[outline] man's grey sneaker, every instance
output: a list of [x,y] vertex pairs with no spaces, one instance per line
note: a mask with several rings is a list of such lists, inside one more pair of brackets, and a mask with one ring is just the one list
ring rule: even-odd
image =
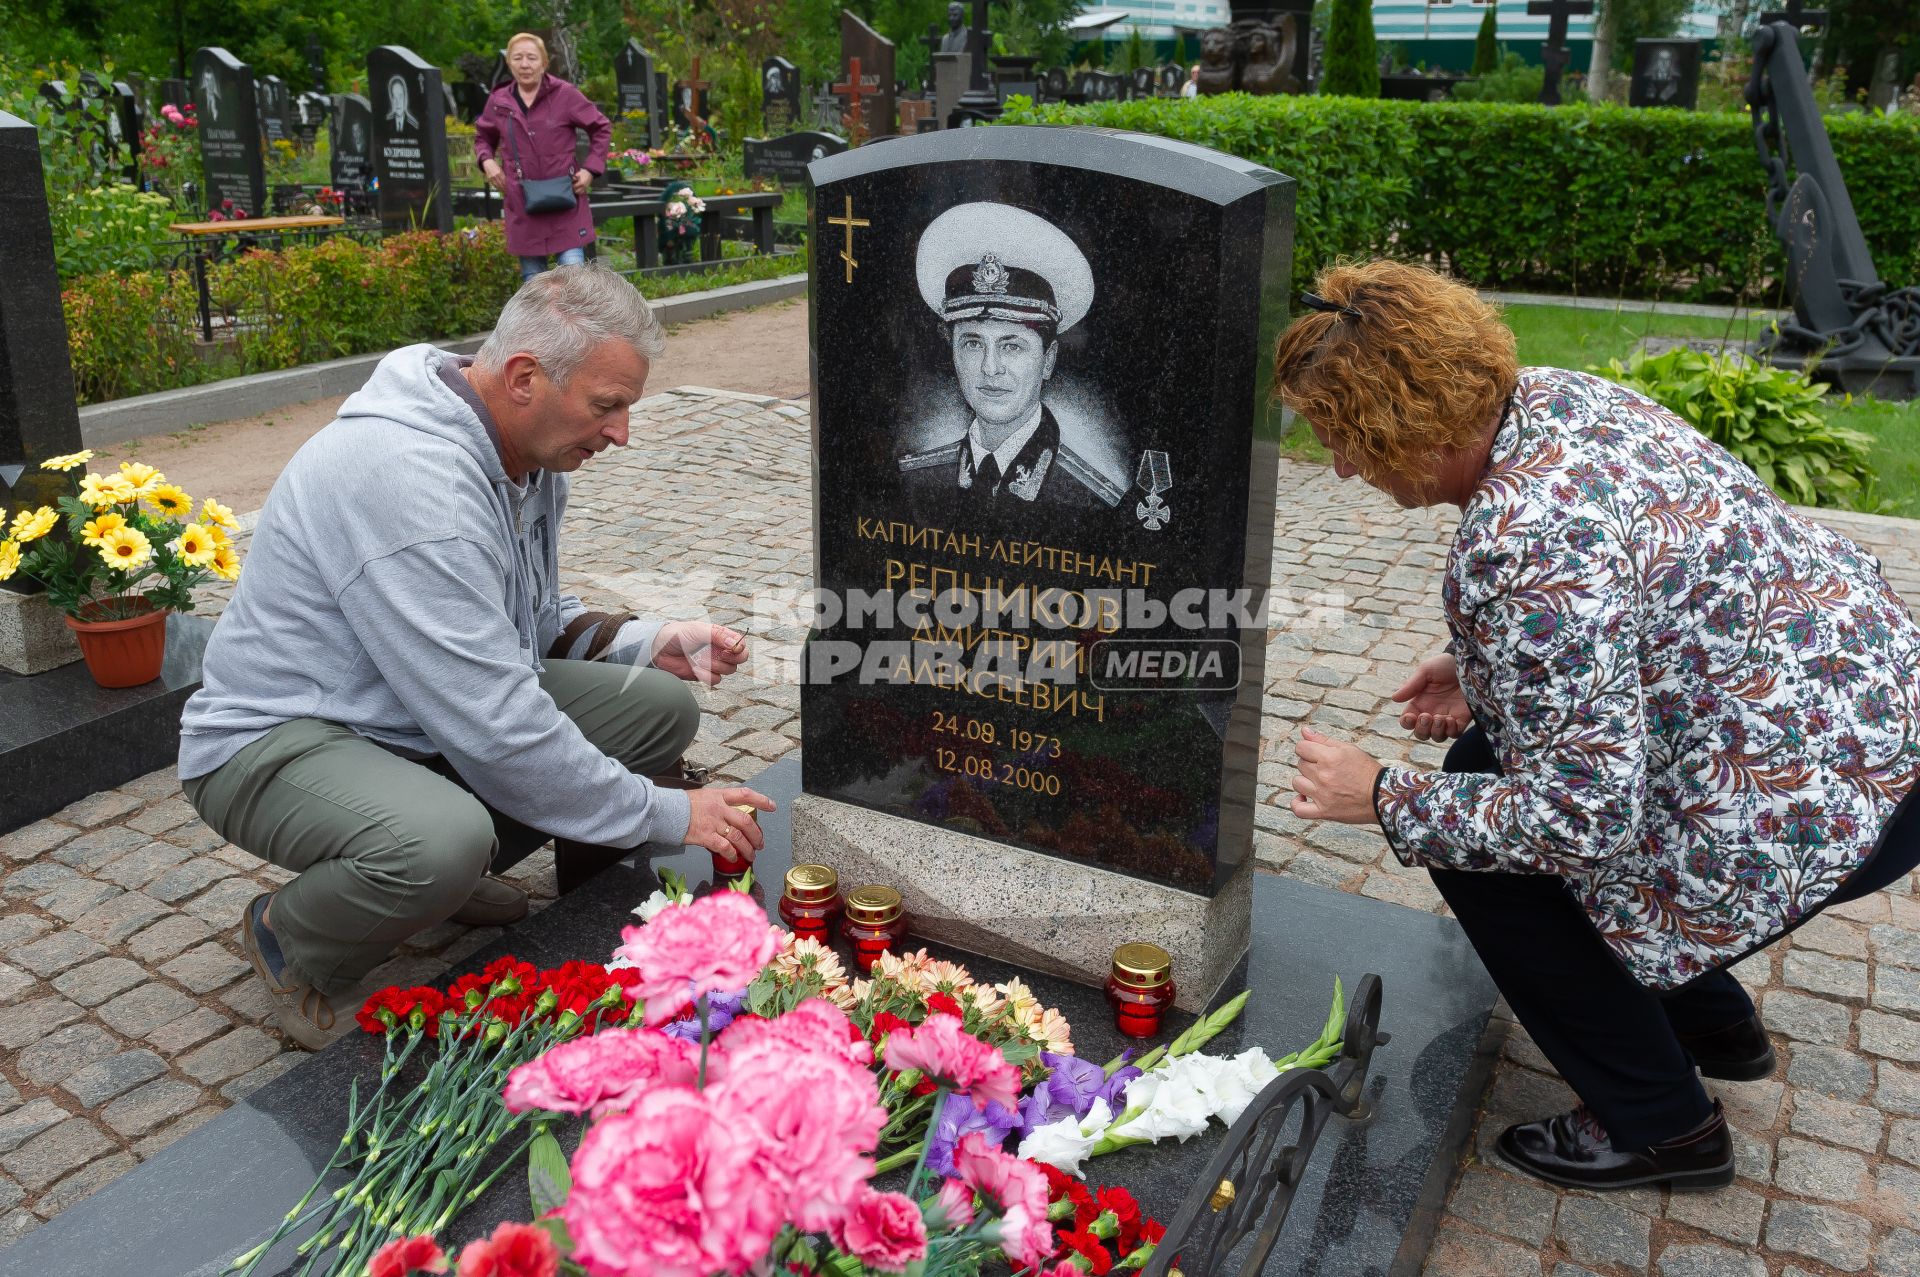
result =
[[469,926],[504,926],[518,921],[527,916],[529,909],[528,895],[512,885],[492,876],[483,876],[466,902],[450,916],[453,921]]

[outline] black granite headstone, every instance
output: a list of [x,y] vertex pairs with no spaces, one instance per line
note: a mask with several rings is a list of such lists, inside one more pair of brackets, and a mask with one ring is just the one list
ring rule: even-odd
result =
[[194,101],[192,91],[187,79],[167,78],[161,81],[162,102],[182,109]]
[[653,85],[652,110],[655,134],[664,141],[671,131],[672,116],[669,73],[663,69],[656,69],[653,73]]
[[266,209],[266,189],[257,101],[251,69],[222,47],[205,47],[194,53],[192,78],[202,162],[206,181],[205,202],[209,210],[219,210],[227,200],[250,216],[264,216]]
[[146,112],[142,97],[128,81],[115,81],[112,86],[112,108],[116,125],[122,140],[125,172],[130,180],[139,181],[140,141],[145,128]]
[[310,150],[317,140],[320,130],[328,124],[332,108],[332,96],[316,90],[307,90],[294,99],[294,124],[296,133],[303,146]]
[[808,165],[817,160],[848,150],[848,141],[836,135],[815,131],[791,132],[773,139],[746,139],[743,144],[745,176],[770,178],[783,183],[801,183],[806,180]]
[[652,55],[636,40],[630,38],[622,46],[615,59],[615,75],[618,99],[617,105],[620,115],[639,112],[646,132],[646,146],[650,149],[660,145],[662,131],[656,83],[658,77]]
[[[922,135],[814,163],[813,333],[817,583],[831,600],[807,645],[803,708],[809,793],[1206,892],[1217,890],[1249,857],[1276,463],[1262,371],[1283,314],[1293,234],[1293,180],[1203,148],[1099,129],[998,128]],[[863,596],[893,600],[876,615]]]
[[443,80],[447,93],[453,107],[452,113],[464,122],[469,123],[475,122],[484,111],[489,92],[485,87],[475,82],[462,80],[448,82]]
[[378,182],[377,203],[382,224],[391,229],[428,228],[450,233],[453,228],[450,175],[440,70],[401,46],[379,46],[368,54],[368,80],[373,116],[373,167]]
[[[0,111],[0,223],[11,229],[0,238],[0,326],[0,513],[25,505],[49,504],[69,487],[66,477],[38,469],[40,460],[80,450],[82,443],[42,168],[36,129],[26,122]],[[7,584],[27,585],[17,576]]]
[[369,100],[359,94],[335,94],[329,122],[330,136],[330,185],[343,192],[360,193],[367,191],[372,168],[373,113]]
[[777,137],[796,128],[801,121],[803,106],[802,87],[797,67],[785,58],[776,56],[764,59],[761,70],[763,101],[763,123],[768,137]]
[[256,80],[256,93],[259,106],[259,116],[264,140],[269,147],[275,142],[290,139],[291,133],[290,123],[291,105],[286,86],[277,76],[269,75]]
[[1180,97],[1187,78],[1187,70],[1176,64],[1168,63],[1160,66],[1155,73],[1155,91],[1158,96],[1167,97]]
[[1635,57],[1628,102],[1632,107],[1668,107],[1691,110],[1697,105],[1701,52],[1701,41],[1689,39],[1638,39],[1635,44]]
[[513,81],[512,73],[507,61],[506,50],[499,50],[491,71],[488,82],[489,92]]
[[850,11],[842,10],[840,22],[841,51],[837,84],[845,84],[852,59],[858,59],[860,67],[860,114],[867,139],[897,134],[895,46]]

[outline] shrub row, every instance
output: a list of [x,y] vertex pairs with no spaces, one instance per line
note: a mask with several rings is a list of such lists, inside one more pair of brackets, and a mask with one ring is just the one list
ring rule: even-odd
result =
[[[1747,116],[1578,104],[1560,106],[1382,101],[1349,97],[1231,95],[1191,100],[1143,100],[1073,106],[1016,101],[1000,122],[1095,125],[1157,134],[1231,153],[1292,176],[1299,184],[1294,284],[1303,286],[1318,268],[1340,255],[1391,254],[1441,260],[1483,287],[1619,296],[1769,300],[1785,262],[1764,216],[1764,182]],[[1894,287],[1920,282],[1920,117],[1825,116],[1837,158],[1881,278]]]

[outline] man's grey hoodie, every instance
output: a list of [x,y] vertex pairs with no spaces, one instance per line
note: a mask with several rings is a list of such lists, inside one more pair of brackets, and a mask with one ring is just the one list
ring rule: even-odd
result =
[[[204,654],[204,684],[184,707],[178,771],[183,780],[210,773],[280,723],[301,717],[331,721],[414,757],[442,754],[475,792],[496,810],[554,836],[610,847],[683,842],[691,814],[685,792],[656,788],[593,746],[540,686],[541,655],[583,604],[557,590],[557,533],[569,495],[567,476],[536,471],[524,485],[508,479],[480,403],[454,371],[463,361],[427,344],[393,351],[331,422],[296,452],[273,486],[252,539],[234,597]],[[623,629],[613,655],[644,662],[659,624],[633,622]]]

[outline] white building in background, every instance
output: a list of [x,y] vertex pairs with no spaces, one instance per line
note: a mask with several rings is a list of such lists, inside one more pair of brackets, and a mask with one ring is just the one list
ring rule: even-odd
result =
[[[1527,0],[1455,0],[1373,0],[1373,16],[1376,40],[1400,45],[1409,63],[1425,61],[1430,65],[1466,67],[1471,64],[1473,44],[1488,7],[1495,7],[1499,40],[1531,63],[1539,63],[1539,49],[1548,34],[1549,17],[1529,15]],[[1696,0],[1676,35],[1685,38],[1716,39],[1720,12],[1710,0]],[[1574,70],[1588,66],[1594,20],[1592,16],[1568,17],[1568,44]]]
[[1136,29],[1145,40],[1171,40],[1177,36],[1176,28],[1197,29],[1228,25],[1232,20],[1230,0],[1126,0],[1122,3],[1091,4],[1076,17],[1072,27],[1085,38],[1125,39]]

